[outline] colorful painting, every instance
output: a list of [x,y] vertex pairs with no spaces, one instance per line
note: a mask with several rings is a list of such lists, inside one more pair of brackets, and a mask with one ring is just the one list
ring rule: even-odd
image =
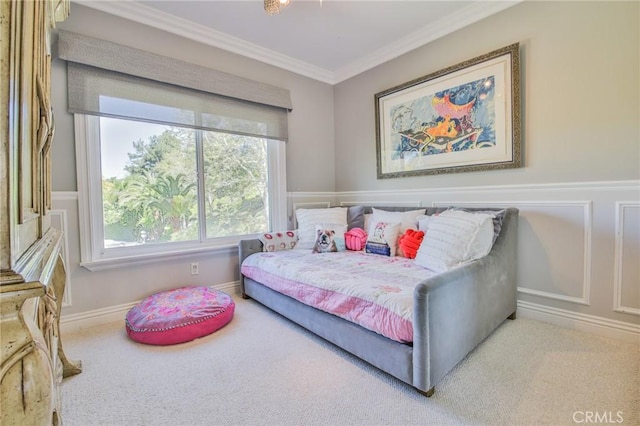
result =
[[380,93],[376,94],[376,110],[378,161],[378,178],[395,177],[497,168],[520,167],[519,108],[518,43]]

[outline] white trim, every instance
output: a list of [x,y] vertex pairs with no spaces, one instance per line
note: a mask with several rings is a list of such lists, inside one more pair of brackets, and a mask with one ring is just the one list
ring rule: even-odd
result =
[[282,141],[274,141],[268,141],[268,170],[274,170],[269,174],[273,177],[268,180],[270,207],[270,221],[271,230],[277,230],[286,229],[288,220],[286,186],[286,143]]
[[63,295],[62,306],[63,308],[72,306],[71,287],[70,272],[68,268],[69,262],[69,257],[68,228],[67,211],[63,209],[51,209],[49,212],[50,216],[59,216],[60,227],[59,231],[61,232],[63,240],[62,255],[62,259],[66,269],[65,280],[65,286]]
[[640,202],[636,201],[615,202],[615,243],[614,266],[614,302],[613,311],[640,316],[640,309],[631,307],[624,306],[622,300],[622,284],[624,237],[624,214],[626,208],[640,208]]
[[320,201],[316,202],[297,202],[299,203],[294,202],[293,205],[293,212],[295,215],[295,211],[300,208],[319,208],[318,206],[323,206],[321,207],[320,208],[330,208],[331,206],[331,202],[329,201]]
[[[211,254],[237,254],[239,238],[238,241],[231,244],[212,246],[205,246],[187,249],[135,255],[129,255],[125,257],[111,258],[82,262],[79,265],[92,272],[149,264],[156,263],[168,260],[174,261],[192,258],[195,255],[210,253]],[[243,236],[244,239],[250,236]]]
[[[480,186],[449,187],[406,189],[379,190],[359,191],[347,191],[331,193],[337,197],[380,196],[399,195],[403,197],[413,196],[417,197],[421,197],[427,194],[441,194],[464,193],[470,192],[476,194],[480,192],[529,191],[572,191],[577,190],[600,191],[623,190],[632,190],[637,191],[640,187],[640,180],[627,180],[623,181],[610,181],[578,182],[535,184],[488,185]],[[305,196],[312,196],[312,193],[296,193],[291,191],[290,196],[297,196],[301,194]]]
[[[606,337],[633,343],[640,344],[640,325],[633,324],[569,311],[562,309],[554,308],[519,300],[517,304],[517,315],[522,318],[527,318],[539,321],[551,323],[565,328],[579,330]],[[62,315],[60,322],[61,332],[65,334],[74,332],[84,329],[124,320],[127,312],[140,301],[133,302],[76,314]],[[239,294],[239,282],[235,281],[211,286],[211,288],[221,290],[233,295]]]
[[583,305],[590,306],[589,302],[584,298],[584,289],[585,285],[583,281],[583,297],[568,296],[556,293],[542,291],[518,286],[517,290],[519,293],[542,297],[549,299],[557,300]]
[[129,1],[108,1],[72,0],[76,3],[193,40],[256,60],[327,84],[334,85],[400,56],[408,52],[517,4],[523,0],[486,2],[475,2],[468,6],[455,12],[455,17],[446,16],[431,24],[348,64],[337,70],[329,70],[294,58],[227,34],[212,29],[205,26],[176,17],[145,5]]
[[287,192],[287,198],[321,198],[326,199],[328,198],[333,199],[336,193],[332,192],[326,192]]
[[357,201],[341,201],[339,205],[348,207],[349,206],[361,205],[370,206],[377,206],[381,207],[385,206],[402,207],[416,207],[418,210],[421,206],[421,202],[417,201],[365,201],[359,200]]
[[[311,209],[318,208],[331,208],[331,201],[317,201],[315,202],[292,202],[292,208],[291,217],[289,217],[289,221],[292,225],[292,228],[297,229],[298,225],[296,213],[296,210],[300,208],[307,208]],[[281,229],[288,229],[286,227]]]
[[76,3],[155,28],[198,42],[240,55],[302,75],[327,84],[334,84],[334,77],[331,71],[291,57],[230,35],[212,29],[205,26],[176,17],[145,5],[129,1],[108,1],[72,0]]
[[[71,333],[88,328],[124,320],[128,311],[141,301],[138,301],[128,303],[76,314],[62,315],[60,321],[61,333]],[[240,283],[237,281],[209,286],[211,288],[227,292],[232,296],[239,294]]]
[[88,132],[90,131],[91,121],[87,116],[74,115],[75,148],[76,156],[78,208],[79,229],[80,251],[80,260],[91,259],[92,251],[91,202],[89,184],[89,162],[90,160],[88,142]]
[[435,202],[432,203],[434,207],[451,206],[475,206],[498,207],[537,206],[545,207],[549,206],[558,207],[582,207],[584,228],[583,235],[583,272],[582,293],[581,297],[569,296],[556,293],[548,292],[521,287],[516,288],[518,292],[582,305],[590,306],[591,272],[592,246],[592,200],[585,201],[477,201],[457,201]]
[[517,314],[521,317],[551,323],[562,327],[584,331],[599,335],[640,345],[640,325],[619,321],[604,318],[541,305],[520,300],[516,303],[518,308]]
[[[237,249],[239,239],[253,236],[249,235],[205,239],[205,227],[200,225],[200,240],[131,246],[105,249],[103,245],[104,239],[100,141],[100,117],[80,114],[74,114],[77,169],[79,229],[80,237],[80,266],[92,271],[96,271],[157,262],[167,259],[180,259],[198,253],[209,253],[230,252]],[[267,140],[268,162],[269,218],[272,229],[280,229],[287,220],[286,211],[287,202],[286,193],[286,143],[278,140]],[[203,173],[198,169],[199,190],[197,203],[202,204]],[[202,144],[199,150],[196,146],[197,157],[202,155]],[[198,158],[198,168],[202,166],[202,159]],[[199,207],[200,214],[205,210]]]
[[76,191],[52,191],[52,200],[55,201],[77,201],[78,199],[78,192]]
[[404,37],[380,48],[370,54],[360,58],[335,71],[333,78],[333,84],[339,83],[413,50],[443,37],[453,32],[500,12],[521,2],[522,0],[508,1],[475,2],[466,7],[425,26],[417,31],[410,33]]

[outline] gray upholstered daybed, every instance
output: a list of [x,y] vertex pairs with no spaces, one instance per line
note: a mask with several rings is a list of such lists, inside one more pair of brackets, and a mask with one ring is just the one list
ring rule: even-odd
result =
[[[412,386],[427,396],[432,396],[435,386],[442,378],[506,319],[515,319],[516,305],[516,262],[518,209],[508,208],[505,213],[500,233],[487,256],[462,266],[426,279],[418,284],[413,291],[413,342],[405,343],[395,341],[341,318],[302,303],[240,274],[241,289],[243,298],[251,298],[378,368]],[[262,243],[256,239],[240,241],[240,265],[250,255],[262,251]],[[427,208],[427,214],[439,213],[444,208]],[[398,207],[393,211],[405,211],[411,208]]]

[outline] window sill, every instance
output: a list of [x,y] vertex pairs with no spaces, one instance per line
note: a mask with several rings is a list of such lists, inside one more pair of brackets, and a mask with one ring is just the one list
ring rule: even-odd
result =
[[237,254],[238,250],[238,244],[226,244],[222,245],[195,248],[176,251],[135,255],[123,257],[94,260],[80,263],[81,266],[92,272],[137,266],[147,264],[163,262],[169,259],[174,260],[186,259],[193,256],[207,253],[218,254]]

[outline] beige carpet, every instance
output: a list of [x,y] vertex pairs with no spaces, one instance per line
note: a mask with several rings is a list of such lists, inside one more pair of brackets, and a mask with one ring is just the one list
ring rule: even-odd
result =
[[234,297],[237,304],[235,316],[231,323],[214,334],[192,342],[169,347],[146,346],[128,340],[122,323],[106,325],[63,336],[66,353],[72,359],[83,360],[83,374],[63,380],[63,420],[67,426],[112,425],[438,425],[461,424],[506,425],[573,425],[591,419],[623,420],[628,425],[640,425],[640,349],[633,345],[526,319],[507,321],[436,386],[433,398],[425,398],[406,385],[327,343],[254,302]]

